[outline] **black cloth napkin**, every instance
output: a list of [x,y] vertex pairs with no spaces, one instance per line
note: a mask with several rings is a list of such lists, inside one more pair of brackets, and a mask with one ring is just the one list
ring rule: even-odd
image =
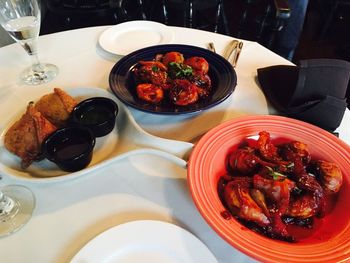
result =
[[311,123],[329,131],[334,131],[340,124],[347,106],[346,97],[350,76],[350,63],[344,60],[332,59],[310,59],[310,60],[301,60],[298,66],[279,65],[257,69],[257,74],[260,85],[265,95],[272,105],[283,115]]

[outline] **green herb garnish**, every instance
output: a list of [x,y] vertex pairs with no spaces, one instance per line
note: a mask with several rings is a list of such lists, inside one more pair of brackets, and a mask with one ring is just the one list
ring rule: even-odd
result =
[[272,176],[273,179],[276,180],[282,180],[280,179],[284,180],[287,176],[280,173],[281,172],[276,171],[272,168],[268,166],[264,166],[268,169],[269,173],[269,175]]
[[171,78],[175,79],[176,78],[187,78],[191,76],[193,76],[193,70],[190,66],[183,64],[174,62],[170,62],[168,65],[168,73],[170,77]]

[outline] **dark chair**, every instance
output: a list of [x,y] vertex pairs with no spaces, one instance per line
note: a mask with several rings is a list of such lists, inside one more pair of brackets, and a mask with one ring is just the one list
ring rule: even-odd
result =
[[152,10],[150,14],[150,19],[155,20],[170,25],[181,26],[206,30],[214,32],[217,32],[229,35],[229,31],[227,19],[224,10],[224,0],[209,0],[205,1],[195,0],[159,0],[153,2],[150,6]]
[[[89,26],[112,24],[120,23],[128,20],[137,19],[146,19],[146,15],[143,11],[143,0],[66,0],[46,0],[47,10],[47,16],[51,18],[51,21],[48,21],[51,30],[58,31]],[[131,11],[127,7],[132,4]]]
[[231,34],[237,37],[251,40],[256,41],[272,50],[274,46],[274,40],[277,35],[283,28],[285,24],[290,16],[291,11],[287,0],[240,0],[243,2],[243,6],[237,30]]
[[[257,41],[269,48],[272,47],[276,35],[283,27],[290,15],[290,11],[287,0],[233,0],[229,1],[219,0],[209,0],[205,1],[197,0],[157,0],[153,2],[153,8],[151,12],[150,19],[158,21],[170,25],[181,26],[206,30],[236,37]],[[230,16],[230,25],[228,22],[227,16]]]

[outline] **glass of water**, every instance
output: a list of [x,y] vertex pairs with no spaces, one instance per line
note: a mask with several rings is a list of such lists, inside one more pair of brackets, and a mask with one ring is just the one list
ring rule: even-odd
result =
[[0,237],[8,235],[18,230],[28,222],[32,215],[35,205],[35,198],[32,192],[27,188],[23,186],[17,185],[8,185],[6,186],[0,187]]
[[21,80],[26,83],[31,85],[35,85],[51,81],[58,73],[58,67],[52,64],[46,64],[40,63],[38,57],[37,40],[39,35],[41,19],[41,13],[39,3],[35,0],[0,0],[0,24],[9,34],[12,38],[22,46],[29,55],[32,61],[31,67],[23,71],[20,76]]

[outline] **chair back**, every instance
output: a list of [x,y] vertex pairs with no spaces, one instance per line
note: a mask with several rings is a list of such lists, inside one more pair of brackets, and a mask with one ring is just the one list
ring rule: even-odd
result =
[[64,19],[64,29],[68,29],[89,26],[109,24],[115,24],[135,19],[146,19],[146,15],[143,11],[143,0],[46,0],[48,12],[54,15],[59,19]]
[[217,32],[229,35],[228,23],[227,22],[223,0],[209,0],[205,1],[201,0],[154,0],[150,5],[151,10],[150,15],[150,19],[167,24],[168,25],[181,26]]
[[237,24],[236,30],[233,31],[233,35],[240,38],[256,41],[268,48],[273,49],[276,35],[283,29],[290,16],[291,11],[287,0],[239,0],[241,3],[240,19]]

